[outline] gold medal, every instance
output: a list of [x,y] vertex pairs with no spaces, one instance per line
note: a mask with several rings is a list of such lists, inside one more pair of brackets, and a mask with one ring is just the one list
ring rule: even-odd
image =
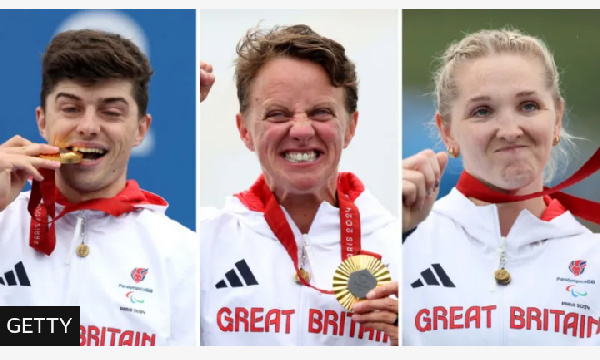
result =
[[[310,273],[302,268],[299,271],[300,276],[305,279],[307,283],[310,283],[310,277],[311,279]],[[298,273],[297,271],[294,275],[294,279],[296,283],[302,285],[302,284],[299,277],[298,278]]]
[[42,154],[38,157],[60,162],[60,163],[64,164],[69,164],[80,163],[82,159],[82,154],[78,151],[71,151],[64,147],[60,147],[59,153],[51,154]]
[[76,250],[77,255],[81,257],[86,257],[89,253],[89,247],[83,243],[79,245]]
[[355,303],[366,298],[366,294],[371,290],[378,286],[385,284],[391,281],[390,272],[381,261],[372,256],[366,255],[355,255],[342,262],[336,270],[333,279],[333,289],[335,296],[338,301],[346,310],[351,311]]
[[510,283],[511,279],[510,273],[504,269],[500,269],[495,271],[495,278],[498,284],[503,285],[507,285]]

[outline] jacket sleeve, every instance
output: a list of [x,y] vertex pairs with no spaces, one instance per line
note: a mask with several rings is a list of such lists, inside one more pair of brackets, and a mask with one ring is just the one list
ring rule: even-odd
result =
[[198,237],[195,232],[185,231],[185,240],[178,244],[179,248],[174,252],[174,256],[171,259],[169,279],[170,279],[170,329],[171,335],[168,341],[168,346],[197,346],[199,342],[198,328],[199,326],[199,318],[197,313],[198,297]]

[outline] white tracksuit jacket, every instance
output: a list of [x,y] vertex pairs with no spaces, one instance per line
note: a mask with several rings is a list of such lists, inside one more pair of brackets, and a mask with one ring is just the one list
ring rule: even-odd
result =
[[[5,285],[0,284],[0,305],[61,306],[80,306],[80,345],[92,346],[105,345],[197,345],[196,302],[197,241],[195,233],[164,215],[165,207],[145,204],[133,212],[114,217],[98,211],[85,210],[69,213],[56,221],[56,248],[50,256],[38,252],[29,246],[30,216],[27,210],[29,192],[24,192],[0,214],[0,275]],[[85,242],[89,247],[89,256],[80,258],[74,251],[80,243],[83,222]],[[136,269],[148,269],[144,278],[138,277],[136,282],[131,273]],[[16,280],[12,284],[8,284],[7,273]],[[57,215],[64,207],[56,203]]]
[[[292,261],[283,246],[270,229],[264,218],[264,213],[251,211],[236,197],[230,197],[224,209],[201,221],[199,228],[201,243],[201,345],[390,345],[389,337],[382,332],[367,329],[352,321],[349,313],[337,301],[334,295],[323,294],[314,289],[296,284],[293,279],[295,271]],[[303,236],[284,209],[284,213],[295,235],[299,257],[302,245],[306,238],[308,263],[312,285],[324,290],[331,290],[334,272],[341,262],[339,210],[324,201],[319,208],[309,232]],[[381,206],[368,191],[364,191],[354,202],[360,211],[361,223],[361,248],[382,255],[382,262],[389,267],[393,280],[397,280],[400,252],[400,226],[393,216]]]
[[[526,210],[522,210],[506,238],[506,269],[511,275],[511,282],[506,286],[496,285],[493,274],[498,265],[501,240],[497,208],[494,204],[478,207],[454,188],[449,194],[436,202],[430,214],[405,241],[403,248],[403,329],[403,345],[600,345],[600,238],[581,225],[568,211],[549,221],[542,221]],[[581,267],[581,261],[586,261],[585,267]]]

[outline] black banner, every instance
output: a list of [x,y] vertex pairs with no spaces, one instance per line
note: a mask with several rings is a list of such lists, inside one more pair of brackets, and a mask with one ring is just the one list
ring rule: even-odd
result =
[[79,346],[79,336],[80,314],[79,306],[0,306],[0,346]]

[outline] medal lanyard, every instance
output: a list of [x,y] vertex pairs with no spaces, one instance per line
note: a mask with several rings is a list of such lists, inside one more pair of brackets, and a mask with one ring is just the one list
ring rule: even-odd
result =
[[598,148],[591,158],[577,171],[570,177],[556,186],[551,188],[544,187],[543,191],[538,192],[526,195],[517,196],[507,194],[493,190],[465,171],[463,171],[456,186],[457,189],[467,197],[471,197],[485,202],[496,203],[516,202],[551,194],[551,198],[557,199],[562,205],[574,215],[583,219],[600,225],[600,203],[598,203],[564,193],[559,191],[583,180],[600,169],[600,148]]
[[[265,185],[263,193],[265,206],[265,220],[277,238],[284,247],[293,262],[296,273],[302,285],[310,287],[324,294],[334,295],[334,290],[323,290],[311,285],[300,274],[300,270],[298,264],[298,251],[294,235],[282,209],[270,189]],[[360,237],[360,213],[354,202],[349,199],[349,195],[341,192],[338,187],[337,192],[340,205],[340,234],[341,256],[342,262],[349,257],[360,254],[368,254],[380,258],[380,256],[361,250]]]
[[130,198],[130,202],[125,201],[117,197],[111,198],[99,198],[73,204],[67,204],[58,216],[55,213],[55,204],[57,197],[55,183],[55,174],[54,170],[40,168],[38,169],[44,178],[43,182],[33,181],[31,187],[30,199],[28,205],[28,211],[31,215],[30,228],[30,246],[36,250],[48,255],[54,251],[56,243],[55,228],[55,222],[66,214],[74,211],[88,209],[102,211],[113,216],[117,217],[124,213],[135,211],[134,203],[136,199],[133,195]]

